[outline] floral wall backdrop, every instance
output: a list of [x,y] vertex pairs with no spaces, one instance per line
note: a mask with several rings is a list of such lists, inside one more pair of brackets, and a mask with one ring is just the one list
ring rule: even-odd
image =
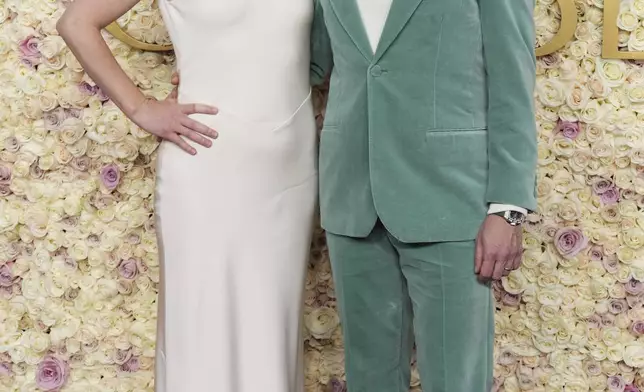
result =
[[[158,266],[153,216],[154,156],[157,141],[131,124],[84,73],[54,28],[66,2],[57,0],[0,0],[0,303],[0,391],[152,391]],[[644,391],[644,96],[644,63],[600,59],[603,0],[575,0],[580,19],[574,40],[561,51],[539,59],[536,98],[539,147],[539,215],[532,216],[524,238],[526,251],[523,268],[494,286],[497,299],[495,389],[499,391]],[[305,299],[307,392],[344,392],[341,331],[323,235],[319,230],[313,242]],[[135,51],[106,33],[105,38],[127,73],[147,93],[162,100],[171,90],[172,55]],[[132,36],[149,43],[169,43],[162,21],[151,0],[144,0],[119,21]],[[644,0],[623,1],[619,23],[622,50],[644,51]],[[549,40],[558,31],[559,13],[556,0],[537,0],[535,16],[539,45]],[[323,117],[324,93],[317,91],[318,114]],[[412,391],[420,391],[418,373],[413,373]]]

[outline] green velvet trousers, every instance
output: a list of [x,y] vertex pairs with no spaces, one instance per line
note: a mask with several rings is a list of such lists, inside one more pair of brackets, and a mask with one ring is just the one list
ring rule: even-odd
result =
[[494,325],[494,305],[489,285],[478,281],[474,273],[474,241],[419,244],[406,244],[397,240],[379,223],[367,238],[353,238],[326,233],[343,328],[348,392],[409,392],[413,344],[416,343],[417,359],[423,392],[489,392],[492,384]]

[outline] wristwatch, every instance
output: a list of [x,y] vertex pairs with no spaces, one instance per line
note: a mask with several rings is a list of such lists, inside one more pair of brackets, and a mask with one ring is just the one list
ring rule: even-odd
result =
[[526,219],[526,215],[520,212],[512,210],[505,211],[501,211],[493,214],[505,218],[506,222],[512,226],[519,226],[524,223]]

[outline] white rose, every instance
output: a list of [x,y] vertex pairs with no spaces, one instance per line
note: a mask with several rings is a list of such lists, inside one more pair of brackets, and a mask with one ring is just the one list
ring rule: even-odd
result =
[[305,324],[311,335],[318,339],[329,339],[334,331],[339,325],[339,317],[336,311],[327,307],[321,307],[313,310],[305,319]]
[[581,112],[580,115],[580,119],[586,123],[591,124],[598,122],[601,118],[603,114],[603,111],[598,101],[591,100]]
[[15,86],[23,92],[28,95],[38,95],[42,93],[45,87],[46,83],[44,79],[39,75],[35,73],[30,72],[23,75],[16,76],[15,81]]
[[632,12],[628,11],[622,11],[618,16],[617,24],[620,29],[627,31],[632,31],[638,26],[639,22],[637,15]]
[[636,368],[640,368],[644,367],[644,344],[641,342],[633,342],[626,346],[623,356],[624,363],[629,366]]
[[628,37],[628,42],[627,46],[630,51],[640,51],[644,50],[644,28],[640,25],[633,30]]
[[55,35],[50,35],[43,38],[38,44],[38,48],[42,55],[48,58],[52,58],[57,55],[61,53],[66,46],[64,41],[61,36]]
[[536,90],[538,99],[543,105],[553,107],[558,107],[564,104],[565,100],[565,86],[561,82],[551,79],[540,81],[537,85]]
[[81,108],[87,106],[91,96],[84,93],[81,90],[77,85],[71,85],[63,88],[59,91],[59,99],[62,105],[66,107]]
[[58,133],[58,138],[62,143],[67,144],[73,144],[80,140],[85,133],[84,124],[79,118],[71,117],[64,120]]
[[601,59],[597,65],[597,74],[600,78],[606,82],[608,86],[613,87],[618,87],[622,85],[626,77],[626,67],[625,62],[618,60],[613,60]]

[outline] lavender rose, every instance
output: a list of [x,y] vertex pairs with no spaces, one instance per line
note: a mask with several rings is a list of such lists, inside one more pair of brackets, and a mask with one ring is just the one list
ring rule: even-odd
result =
[[54,356],[46,356],[38,366],[36,373],[36,383],[39,388],[45,391],[58,391],[64,386],[69,376],[69,367],[66,362]]
[[13,285],[14,281],[14,277],[8,265],[4,264],[0,266],[0,287],[9,287]]
[[0,376],[9,376],[12,374],[12,370],[11,365],[10,363],[0,362]]
[[505,292],[504,292],[501,298],[502,303],[507,306],[512,307],[517,307],[519,304],[521,300],[521,296],[520,295],[516,295]]
[[40,52],[38,48],[39,41],[36,37],[31,36],[28,37],[19,44],[19,49],[22,55],[26,57],[36,57],[40,56]]
[[346,382],[333,378],[328,384],[326,390],[327,388],[327,392],[347,392]]
[[102,168],[100,174],[101,180],[103,184],[107,189],[111,191],[115,189],[118,185],[120,181],[120,172],[118,168],[115,164],[111,164]]
[[12,172],[10,167],[2,164],[0,164],[0,184],[5,185],[9,184],[11,181],[12,175],[11,177]]
[[602,194],[608,190],[614,187],[614,184],[610,181],[606,179],[602,178],[598,178],[593,181],[592,187],[593,191],[598,195]]
[[609,312],[613,314],[619,314],[624,312],[628,310],[628,305],[626,300],[624,299],[611,299],[609,302]]
[[633,295],[638,295],[643,293],[644,291],[644,284],[634,279],[631,279],[630,281],[625,284],[624,285],[625,290],[628,294]]
[[602,246],[594,245],[589,249],[589,253],[588,253],[591,260],[596,261],[601,261],[603,258],[604,251]]
[[114,354],[114,362],[119,365],[123,365],[127,363],[133,356],[132,351],[130,350],[123,350],[117,349]]
[[562,60],[560,55],[557,53],[553,53],[543,56],[542,55],[539,59],[543,68],[546,69],[550,69],[555,68],[561,65]]
[[97,91],[97,87],[93,86],[88,83],[84,81],[79,84],[79,89],[83,94],[93,96],[91,95],[95,95]]
[[558,133],[562,133],[564,137],[568,139],[573,140],[579,135],[580,131],[580,126],[578,122],[574,122],[564,121],[560,119],[557,124],[555,131]]
[[135,279],[138,273],[138,269],[136,260],[132,259],[127,259],[129,260],[124,260],[119,264],[118,269],[119,273],[122,277],[126,279],[131,280]]
[[79,171],[83,171],[84,172],[88,170],[91,164],[91,160],[89,157],[85,156],[79,156],[81,157],[76,157],[70,162],[70,166]]
[[600,198],[603,204],[606,205],[610,205],[614,204],[618,202],[620,198],[620,194],[618,188],[614,186],[612,186],[604,192],[600,194]]
[[45,113],[44,116],[45,129],[51,131],[55,131],[60,129],[64,121],[68,116],[64,109],[60,107]]
[[607,386],[609,391],[612,392],[620,392],[624,391],[625,386],[625,382],[623,378],[620,376],[610,376],[607,380]]
[[554,240],[556,248],[562,257],[569,259],[573,258],[583,250],[588,244],[588,240],[581,230],[573,227],[564,227],[557,231]]
[[37,65],[39,65],[41,62],[40,58],[34,57],[22,57],[20,60],[22,64],[26,67],[31,69],[35,69]]
[[637,320],[639,321],[634,321],[630,329],[633,334],[637,336],[641,336],[644,335],[644,320]]
[[138,358],[139,357],[131,357],[129,360],[120,367],[122,371],[127,372],[135,372],[139,370],[140,368],[140,362]]

